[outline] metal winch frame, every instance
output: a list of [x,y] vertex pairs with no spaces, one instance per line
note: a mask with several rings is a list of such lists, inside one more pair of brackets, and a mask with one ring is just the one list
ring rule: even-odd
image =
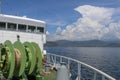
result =
[[[26,42],[22,43],[19,41],[17,41],[12,44],[11,41],[8,40],[6,41],[2,44],[0,46],[0,76],[1,76],[0,78],[10,79],[10,80],[14,80],[14,77],[20,80],[28,80],[27,76],[31,75],[35,75],[36,80],[41,80],[42,76],[41,76],[40,72],[42,68],[42,53],[41,49],[40,49],[38,44],[34,42]],[[1,80],[3,79],[0,79]]]

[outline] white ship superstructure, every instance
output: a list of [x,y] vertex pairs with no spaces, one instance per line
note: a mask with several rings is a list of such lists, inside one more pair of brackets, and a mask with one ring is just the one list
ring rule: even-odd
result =
[[11,40],[9,41],[15,42],[17,40],[17,36],[21,37],[20,38],[20,41],[23,42],[27,41],[34,42],[38,43],[42,51],[43,49],[43,44],[46,43],[46,39],[45,30],[46,23],[44,21],[27,18],[26,16],[21,17],[15,16],[6,15],[0,14],[0,43],[2,43],[6,41],[7,40]]

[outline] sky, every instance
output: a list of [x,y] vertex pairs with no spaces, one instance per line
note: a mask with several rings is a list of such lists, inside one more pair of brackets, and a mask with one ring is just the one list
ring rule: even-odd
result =
[[45,21],[46,23],[46,28],[47,40],[53,41],[56,40],[68,40],[75,41],[94,40],[108,40],[106,41],[120,40],[120,0],[2,0],[1,11],[2,14],[14,15],[23,16],[27,16],[27,17]]

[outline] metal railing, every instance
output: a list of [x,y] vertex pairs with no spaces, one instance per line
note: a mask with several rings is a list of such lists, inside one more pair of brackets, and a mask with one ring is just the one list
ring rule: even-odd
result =
[[[55,65],[62,62],[66,62],[66,65],[69,70],[71,69],[71,67],[72,65],[75,70],[77,77],[74,79],[71,80],[116,80],[116,79],[101,71],[87,64],[82,62],[75,59],[74,59],[67,57],[54,54],[48,53],[47,54],[47,62],[51,63]],[[75,63],[77,64],[74,64]],[[91,74],[88,74],[89,73]]]

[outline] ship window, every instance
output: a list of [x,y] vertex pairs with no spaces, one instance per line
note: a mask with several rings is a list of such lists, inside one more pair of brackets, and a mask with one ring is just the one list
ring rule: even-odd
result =
[[42,27],[37,27],[37,31],[43,33],[44,33],[44,28]]
[[36,27],[34,26],[28,26],[28,31],[31,32],[35,32],[36,31]]
[[5,29],[6,23],[2,22],[0,22],[0,29]]
[[18,24],[18,30],[21,31],[26,31],[26,25],[20,24]]
[[11,30],[16,30],[16,24],[12,23],[8,23],[8,29]]

